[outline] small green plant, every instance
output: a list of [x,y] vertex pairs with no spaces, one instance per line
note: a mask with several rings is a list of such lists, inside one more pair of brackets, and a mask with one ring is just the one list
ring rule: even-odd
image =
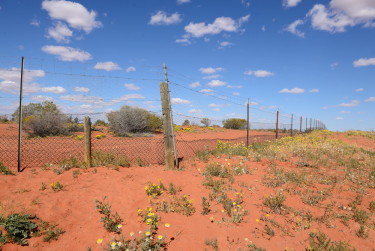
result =
[[131,165],[129,160],[126,156],[116,155],[113,154],[108,152],[97,151],[92,153],[92,165],[93,167],[104,166],[109,166],[111,165],[125,167],[130,167],[130,165]]
[[163,183],[160,180],[159,184],[150,183],[144,188],[147,195],[152,197],[154,198],[159,196],[166,190]]
[[181,191],[181,188],[180,187],[176,187],[173,183],[170,183],[168,189],[167,188],[168,193],[172,195],[176,195],[177,193],[177,192]]
[[249,248],[248,251],[266,251],[266,249],[261,248],[256,245],[257,244],[251,243],[253,244],[248,244],[247,247]]
[[43,237],[43,241],[46,242],[51,242],[53,240],[58,240],[59,236],[66,232],[64,230],[60,228],[56,228],[56,225],[50,225],[45,232],[45,236]]
[[264,229],[267,234],[272,237],[275,236],[275,232],[272,228],[267,225],[265,225]]
[[4,225],[4,227],[7,233],[7,237],[12,240],[18,244],[23,245],[28,245],[28,243],[27,239],[31,237],[32,237],[33,234],[37,232],[38,226],[34,221],[36,218],[36,216],[25,214],[26,215],[16,214],[10,214],[4,221],[1,225]]
[[58,181],[55,182],[50,184],[51,187],[54,192],[57,192],[62,190],[64,186]]
[[211,211],[210,208],[210,204],[206,197],[202,197],[202,209],[201,213],[202,215],[206,215]]
[[232,177],[232,176],[228,168],[227,168],[223,165],[218,164],[220,163],[212,163],[208,165],[207,165],[204,170],[203,173],[204,176],[211,176],[224,178],[228,178]]
[[375,212],[375,201],[371,201],[369,204],[369,209],[372,213]]
[[354,212],[353,217],[354,221],[358,222],[360,224],[365,224],[369,218],[369,217],[368,213],[364,210],[355,209]]
[[142,217],[144,222],[149,226],[152,231],[156,230],[158,228],[159,220],[160,222],[160,217],[154,213],[152,208],[150,207],[145,210],[138,209],[138,215]]
[[359,229],[357,230],[356,231],[356,235],[361,238],[365,239],[368,238],[369,234],[368,235],[368,231],[366,231],[366,229],[364,225],[361,225]]
[[355,251],[355,249],[352,249],[350,245],[348,243],[340,241],[338,242],[334,242],[327,236],[323,233],[322,232],[316,233],[311,232],[310,235],[310,239],[308,247],[307,246],[306,251]]
[[95,138],[97,139],[101,139],[106,137],[106,135],[104,134],[98,134],[100,135],[96,135]]
[[208,161],[211,154],[211,153],[208,149],[208,148],[203,149],[205,150],[199,151],[196,153],[196,157],[201,161],[207,162]]
[[85,166],[84,162],[80,161],[80,160],[73,156],[71,156],[67,159],[63,160],[58,163],[58,168],[54,169],[54,172],[59,175],[60,174],[71,169],[76,168],[84,168]]
[[46,184],[42,182],[40,190],[43,191],[47,189],[47,188]]
[[80,170],[73,170],[72,174],[73,176],[73,178],[78,178],[78,177],[80,174]]
[[274,212],[280,214],[282,211],[284,206],[283,203],[285,200],[285,196],[280,193],[276,194],[278,195],[272,196],[272,195],[265,198],[263,202],[263,204],[269,208]]
[[0,162],[0,173],[4,175],[15,175],[10,169],[4,166],[2,162]]
[[103,215],[100,221],[103,222],[104,227],[108,232],[112,232],[119,233],[121,232],[122,224],[121,226],[122,220],[118,213],[116,212],[113,214],[111,211],[111,205],[110,207],[108,200],[107,202],[107,197],[103,197],[103,201],[95,200],[96,208],[99,213]]
[[218,241],[217,239],[207,239],[209,240],[205,240],[205,245],[210,246],[216,251],[218,251],[219,250]]

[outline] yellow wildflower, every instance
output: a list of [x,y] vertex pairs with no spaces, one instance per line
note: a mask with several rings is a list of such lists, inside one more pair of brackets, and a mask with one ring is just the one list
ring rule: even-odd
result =
[[260,220],[258,219],[255,220],[256,222],[260,222]]
[[97,241],[97,244],[101,244],[103,241],[102,237],[101,239],[100,237]]
[[118,227],[116,228],[121,229],[122,228],[122,224],[120,224],[116,226]]
[[167,223],[166,222],[165,227],[169,228],[171,226],[169,225],[171,224]]
[[164,236],[160,235],[158,237],[159,240],[163,239],[163,237]]
[[146,236],[150,236],[152,234],[148,231],[146,231],[145,234]]
[[133,236],[134,234],[134,232],[130,232],[130,236]]

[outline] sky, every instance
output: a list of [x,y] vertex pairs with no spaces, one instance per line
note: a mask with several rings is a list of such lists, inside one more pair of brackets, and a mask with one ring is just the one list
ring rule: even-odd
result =
[[339,131],[355,129],[375,131],[375,0],[211,0],[135,0],[117,1],[81,0],[77,1],[57,0],[0,0],[0,115],[13,113],[18,108],[21,56],[25,57],[24,88],[23,103],[53,101],[67,114],[90,114],[95,118],[105,118],[105,113],[116,110],[125,105],[137,106],[159,114],[161,110],[159,83],[165,80],[164,63],[168,79],[175,123],[179,124],[186,119],[197,121],[204,117],[210,118],[213,124],[221,125],[222,120],[230,118],[246,118],[246,104],[250,99],[250,120],[254,127],[273,127],[276,111],[280,111],[280,123],[290,125],[292,113],[294,128],[298,127],[302,115],[303,129],[307,119],[313,118],[322,121],[329,130]]

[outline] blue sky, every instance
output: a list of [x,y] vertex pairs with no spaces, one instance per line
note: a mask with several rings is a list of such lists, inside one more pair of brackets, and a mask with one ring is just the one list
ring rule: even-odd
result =
[[275,0],[271,1],[253,0],[178,0],[88,1],[52,1],[0,0],[0,114],[11,114],[17,107],[20,59],[25,56],[25,103],[52,100],[65,112],[74,114],[101,113],[98,117],[103,117],[105,112],[117,109],[123,105],[139,106],[151,111],[160,112],[159,82],[164,79],[163,64],[167,64],[174,113],[177,123],[189,118],[210,117],[216,125],[224,119],[234,117],[246,118],[246,100],[251,99],[251,121],[270,126],[274,122],[276,109],[281,110],[281,123],[290,124],[290,115],[319,119],[331,130],[375,130],[375,118],[375,0]]

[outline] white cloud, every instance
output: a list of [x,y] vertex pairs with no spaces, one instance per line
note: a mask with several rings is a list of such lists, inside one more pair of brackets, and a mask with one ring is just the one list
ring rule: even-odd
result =
[[177,0],[177,4],[182,4],[191,2],[191,0]]
[[298,5],[302,0],[283,0],[283,6],[288,8],[290,7],[294,7]]
[[333,33],[338,32],[342,32],[346,31],[346,27],[353,26],[361,24],[365,27],[374,27],[375,11],[375,1],[369,0],[331,0],[330,5],[328,8],[321,4],[316,4],[309,12],[307,16],[311,18],[313,28],[320,30],[324,30]]
[[199,114],[203,113],[203,111],[199,109],[190,109],[188,112],[190,113]]
[[223,107],[225,105],[221,104],[217,104],[213,103],[211,104],[209,104],[208,107],[215,108],[219,107]]
[[227,85],[227,88],[233,88],[240,89],[244,87],[241,85],[234,86],[232,85]]
[[140,87],[132,83],[128,83],[123,85],[129,90],[135,90],[135,91],[140,89]]
[[222,48],[227,47],[232,45],[234,44],[228,41],[224,41],[219,43],[220,47],[218,48]]
[[180,43],[186,45],[187,45],[191,44],[191,42],[189,38],[179,38],[181,39],[176,39],[175,41],[176,43]]
[[353,62],[353,65],[356,67],[367,66],[371,65],[375,65],[375,58],[371,58],[365,59],[367,58],[363,58],[359,59]]
[[207,85],[211,87],[215,87],[228,85],[227,84],[227,83],[223,81],[217,80],[211,80]]
[[358,106],[360,102],[357,100],[353,100],[349,103],[342,103],[337,106],[344,107],[353,107]]
[[217,74],[215,75],[204,76],[203,79],[213,79],[222,78],[222,75]]
[[90,91],[90,89],[85,87],[76,87],[75,86],[74,91],[78,92],[82,92],[86,93]]
[[246,0],[241,0],[241,2],[246,8],[250,7],[250,1]]
[[339,120],[343,120],[343,117],[337,117],[334,119]]
[[356,92],[360,92],[364,91],[364,88],[359,88],[355,90]]
[[340,64],[337,62],[333,62],[335,63],[331,63],[330,66],[332,70],[336,68],[338,68],[336,67]]
[[35,18],[31,20],[30,23],[32,25],[38,27],[40,26],[40,21]]
[[341,114],[351,114],[353,112],[349,111],[340,111]]
[[[20,79],[20,75],[21,69],[19,68],[13,67],[9,69],[0,69],[0,80],[12,81],[18,83],[19,85]],[[46,73],[42,70],[34,70],[24,69],[24,74],[23,79],[24,83],[32,82],[34,79],[44,77]]]
[[58,94],[62,94],[66,92],[66,89],[60,86],[54,86],[52,87],[45,87],[41,88],[42,93],[43,92],[46,92]]
[[111,61],[106,61],[108,62],[100,62],[96,63],[96,66],[95,64],[94,69],[109,71],[120,70],[122,69],[118,66],[119,65]]
[[202,85],[198,82],[194,82],[189,85],[189,86],[193,88],[195,88],[200,86]]
[[95,11],[88,11],[84,6],[79,3],[68,1],[63,0],[49,1],[45,0],[42,4],[42,9],[46,10],[51,18],[57,20],[65,21],[71,27],[76,29],[85,31],[86,33],[90,33],[94,28],[98,28],[102,26],[101,22],[96,20],[97,15]]
[[295,88],[289,89],[285,88],[281,90],[280,89],[279,93],[287,93],[296,94],[300,94],[305,92],[305,90],[300,88]]
[[135,72],[136,70],[136,68],[132,66],[128,67],[125,71],[126,72]]
[[168,25],[180,23],[182,20],[180,14],[176,12],[168,16],[166,12],[162,11],[158,11],[155,15],[151,16],[151,18],[149,22],[149,24],[154,25]]
[[286,28],[284,29],[287,31],[299,37],[303,38],[305,37],[305,33],[304,33],[296,28],[300,25],[304,24],[304,21],[300,19],[297,20],[292,23]]
[[210,67],[204,68],[202,67],[198,70],[203,74],[213,74],[217,72],[222,71],[225,69],[220,67],[214,68]]
[[201,37],[207,35],[211,35],[218,34],[222,32],[236,32],[240,31],[240,29],[241,25],[249,20],[250,16],[251,15],[247,15],[243,17],[242,17],[237,21],[229,17],[220,17],[216,18],[214,22],[210,24],[211,23],[207,24],[203,22],[199,23],[195,23],[191,22],[184,28],[187,33],[188,34],[194,37]]
[[213,108],[212,111],[221,111],[221,109],[217,108]]
[[60,59],[58,60],[71,62],[72,61],[78,61],[83,62],[91,59],[92,58],[91,54],[87,52],[82,50],[64,46],[56,46],[48,45],[42,47],[42,51],[49,54],[55,55]]
[[124,95],[117,99],[111,100],[116,103],[124,101],[128,101],[132,99],[144,99],[145,97],[143,95],[139,94],[128,94]]
[[237,96],[241,95],[240,94],[239,92],[233,92],[232,95]]
[[205,93],[211,93],[215,91],[211,89],[203,89],[201,90],[200,91],[200,92]]
[[48,34],[47,37],[50,37],[56,40],[57,42],[62,43],[68,43],[70,42],[69,37],[71,37],[73,36],[73,32],[67,26],[61,22],[57,22],[54,27],[50,27],[48,30]]
[[375,102],[375,97],[371,97],[367,99],[366,98],[365,102]]
[[274,74],[274,73],[264,70],[259,70],[253,71],[249,70],[245,72],[244,73],[244,74],[249,75],[253,75],[257,77],[266,77],[273,76]]
[[31,99],[31,100],[41,102],[47,101],[51,101],[55,100],[51,97],[39,95],[35,96],[34,95]]
[[182,99],[180,98],[172,98],[171,101],[172,104],[191,104],[191,101]]
[[308,92],[313,93],[317,93],[321,91],[318,89],[312,89]]
[[61,96],[60,99],[69,101],[87,103],[91,103],[100,105],[101,104],[105,104],[104,100],[102,97],[94,96],[88,96],[80,94],[76,94],[78,95],[69,95]]

